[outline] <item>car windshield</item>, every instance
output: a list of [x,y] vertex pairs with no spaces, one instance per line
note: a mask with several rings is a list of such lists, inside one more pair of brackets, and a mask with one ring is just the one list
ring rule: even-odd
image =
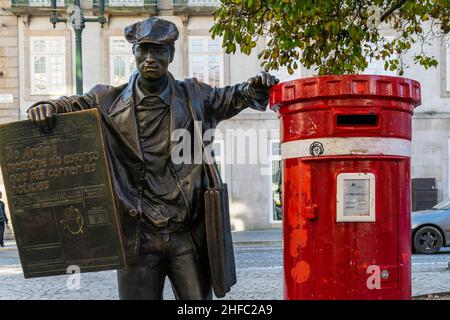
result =
[[446,210],[450,208],[450,198],[449,198],[445,200],[444,200],[437,204],[431,209],[435,210]]

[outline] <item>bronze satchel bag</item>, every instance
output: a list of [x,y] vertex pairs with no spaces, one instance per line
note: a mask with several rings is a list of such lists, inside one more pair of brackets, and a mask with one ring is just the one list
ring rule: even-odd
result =
[[[228,191],[227,186],[222,180],[217,167],[213,161],[211,155],[205,151],[206,148],[203,139],[202,129],[199,127],[198,120],[205,124],[202,110],[204,107],[196,86],[191,79],[185,79],[184,84],[187,96],[188,104],[194,124],[194,132],[201,143],[201,148],[203,155],[203,164],[208,183],[204,196],[205,223],[206,227],[207,244],[211,274],[212,287],[216,296],[220,298],[225,296],[236,282],[236,274],[235,263],[231,232]],[[200,106],[201,108],[194,108],[194,106]]]

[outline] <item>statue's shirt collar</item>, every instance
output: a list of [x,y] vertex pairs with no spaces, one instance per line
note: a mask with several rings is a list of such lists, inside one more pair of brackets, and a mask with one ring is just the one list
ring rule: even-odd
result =
[[139,82],[139,76],[134,82],[134,86],[133,90],[134,94],[134,102],[136,106],[141,104],[144,99],[151,97],[152,98],[157,97],[161,98],[160,99],[165,105],[170,106],[171,102],[171,97],[172,91],[170,83],[170,78],[168,78],[164,88],[157,93],[153,94],[148,92],[143,88]]

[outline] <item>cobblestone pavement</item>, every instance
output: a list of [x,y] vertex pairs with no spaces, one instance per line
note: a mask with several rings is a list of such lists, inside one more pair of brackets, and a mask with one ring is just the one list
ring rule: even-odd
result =
[[444,248],[439,254],[425,255],[416,254],[412,256],[412,276],[413,296],[432,293],[445,292],[450,292],[450,248]]
[[[70,300],[87,299],[118,299],[116,276],[116,271],[107,271],[81,274],[81,288],[76,290],[69,290],[67,286],[68,276],[61,276],[24,280],[17,252],[12,242],[8,242],[6,248],[0,248],[0,299],[66,299]],[[240,245],[235,247],[237,271],[237,283],[225,299],[249,299],[276,300],[283,298],[282,281],[283,276],[282,263],[282,251],[280,246],[244,246]],[[440,254],[432,255],[413,255],[413,295],[418,295],[436,292],[450,291],[450,272],[447,268],[450,260],[450,249]],[[173,299],[170,284],[166,283],[164,295],[165,299]]]

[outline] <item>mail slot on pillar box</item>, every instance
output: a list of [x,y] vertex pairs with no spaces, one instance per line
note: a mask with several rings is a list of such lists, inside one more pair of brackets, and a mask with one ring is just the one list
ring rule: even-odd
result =
[[281,122],[281,150],[283,162],[284,293],[286,299],[411,299],[410,181],[411,119],[414,108],[421,103],[419,83],[413,80],[397,77],[362,75],[344,75],[307,78],[278,84],[271,90],[270,105],[279,115]]

